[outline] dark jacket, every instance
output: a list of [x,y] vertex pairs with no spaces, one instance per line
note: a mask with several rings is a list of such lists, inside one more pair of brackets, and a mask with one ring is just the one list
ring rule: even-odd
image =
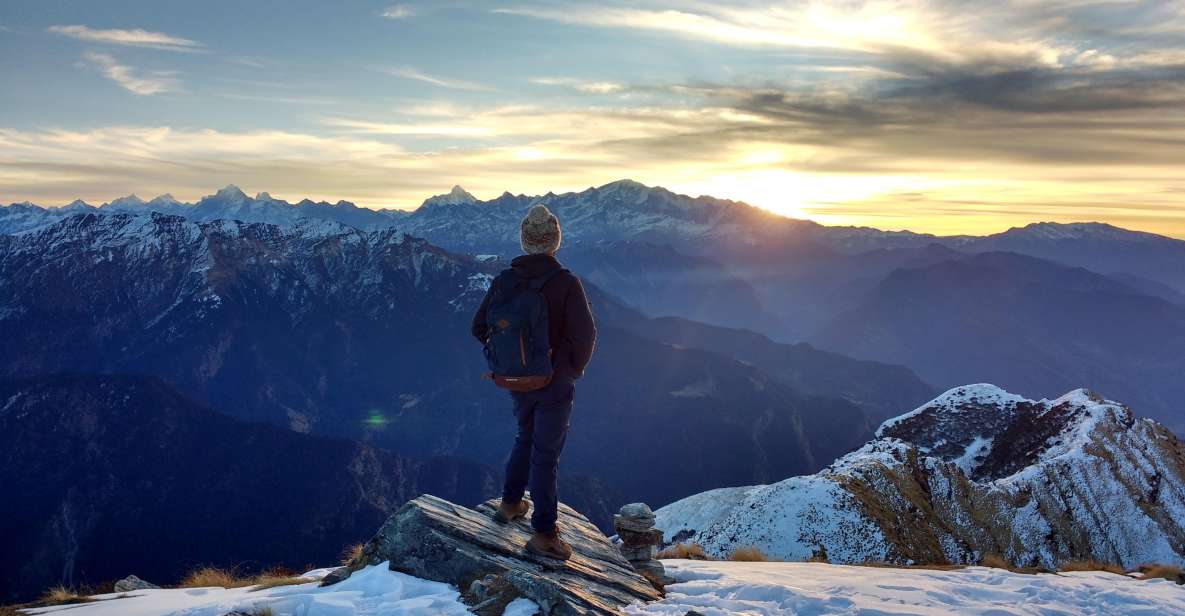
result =
[[[554,276],[542,289],[548,307],[549,337],[553,351],[554,380],[573,380],[582,376],[595,348],[596,328],[583,286],[576,276],[568,272],[563,272]],[[535,278],[562,266],[553,255],[521,255],[512,261],[511,265],[521,277]],[[471,332],[483,344],[487,337],[486,311],[496,283],[496,278],[473,318]]]

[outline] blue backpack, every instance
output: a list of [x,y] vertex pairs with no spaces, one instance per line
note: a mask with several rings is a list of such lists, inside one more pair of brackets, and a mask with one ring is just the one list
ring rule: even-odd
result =
[[495,291],[489,302],[486,315],[488,336],[484,348],[489,368],[496,385],[505,389],[522,392],[538,390],[549,385],[553,373],[547,304],[542,289],[553,276],[567,270],[558,268],[536,278],[523,278],[512,269],[504,270],[495,281]]

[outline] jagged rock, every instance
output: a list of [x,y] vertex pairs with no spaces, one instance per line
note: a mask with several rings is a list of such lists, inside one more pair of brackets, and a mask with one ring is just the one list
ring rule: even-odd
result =
[[157,589],[161,587],[144,580],[134,575],[130,575],[114,583],[114,591],[118,593],[124,593],[138,590]]
[[462,590],[462,597],[477,614],[500,614],[503,607],[516,597],[525,597],[539,605],[545,615],[567,616],[571,615],[620,614],[620,608],[632,602],[656,600],[661,595],[647,579],[633,569],[610,542],[588,519],[562,503],[559,508],[559,524],[562,536],[573,548],[573,557],[566,562],[531,555],[523,548],[533,532],[525,519],[503,526],[492,519],[498,501],[487,501],[473,510],[427,494],[410,501],[388,519],[375,536],[364,546],[359,566],[389,562],[391,568],[417,577],[454,584]]
[[334,584],[344,580],[350,576],[351,572],[348,567],[343,566],[335,569],[322,578],[321,585],[326,586]]

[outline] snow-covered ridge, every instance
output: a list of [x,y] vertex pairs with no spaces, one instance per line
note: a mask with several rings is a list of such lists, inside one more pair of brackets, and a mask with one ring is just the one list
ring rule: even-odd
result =
[[536,203],[545,203],[564,220],[567,242],[637,240],[680,247],[693,254],[716,254],[733,249],[751,250],[758,246],[774,252],[807,242],[850,255],[871,250],[943,245],[949,249],[979,251],[1023,249],[1017,246],[1030,246],[1038,254],[1055,243],[1155,246],[1177,256],[1185,254],[1185,242],[1154,234],[1131,231],[1099,223],[1038,223],[987,236],[942,236],[904,231],[888,231],[866,227],[830,226],[790,218],[740,202],[708,196],[690,196],[629,180],[621,180],[583,190],[530,196],[505,192],[497,198],[481,201],[457,185],[444,194],[428,197],[416,210],[372,209],[341,200],[334,203],[305,199],[293,204],[261,191],[253,198],[232,184],[194,203],[183,203],[167,194],[146,201],[135,194],[118,198],[97,207],[78,201],[68,206],[44,208],[28,203],[0,206],[0,235],[47,224],[70,214],[89,211],[159,212],[199,220],[228,219],[284,225],[301,218],[327,219],[370,231],[398,224],[402,230],[454,251],[487,252],[494,248],[512,250],[518,224],[524,212]]
[[235,185],[229,185],[195,203],[180,202],[168,193],[146,201],[134,194],[112,200],[97,207],[78,201],[63,207],[43,207],[31,204],[15,204],[0,208],[0,234],[20,232],[52,224],[69,216],[82,213],[107,214],[111,213],[140,214],[158,213],[179,216],[196,221],[209,221],[222,219],[287,226],[299,225],[306,221],[321,221],[334,222],[365,230],[374,230],[391,227],[405,213],[398,211],[361,208],[343,200],[336,203],[316,202],[306,199],[294,204],[274,198],[266,192],[260,192],[253,199]]
[[[147,329],[183,315],[198,321],[225,307],[226,287],[247,276],[255,286],[282,303],[296,320],[319,301],[330,301],[354,309],[385,310],[412,300],[415,291],[428,288],[448,294],[443,303],[467,307],[482,296],[488,267],[470,257],[453,254],[392,228],[366,231],[329,220],[302,218],[287,226],[222,219],[200,221],[152,212],[130,214],[92,212],[67,217],[53,224],[0,237],[0,273],[21,279],[30,271],[44,266],[72,282],[78,300],[92,296],[96,302],[112,293],[95,274],[96,268],[117,267],[131,286],[129,300],[136,304]],[[20,301],[0,297],[0,313],[22,310]],[[31,281],[22,290],[35,295],[53,290]],[[26,304],[52,300],[23,298]]]
[[1052,567],[1063,561],[1089,558],[1131,566],[1147,562],[1185,562],[1185,448],[1167,429],[1148,419],[1135,419],[1127,407],[1081,388],[1053,400],[1029,400],[985,383],[951,389],[918,409],[883,423],[875,439],[814,475],[795,477],[770,485],[714,491],[680,500],[657,511],[659,527],[674,541],[695,541],[719,555],[741,545],[756,545],[775,557],[796,561],[823,554],[833,562],[889,561],[974,563],[986,553],[1001,554],[1014,563]]

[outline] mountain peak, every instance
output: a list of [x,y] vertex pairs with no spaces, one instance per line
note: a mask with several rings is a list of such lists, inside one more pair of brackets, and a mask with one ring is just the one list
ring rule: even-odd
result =
[[274,200],[271,195],[267,192],[260,192],[255,196],[255,200],[260,201],[270,201]]
[[645,190],[649,189],[649,187],[639,182],[629,179],[621,179],[601,186],[596,190],[607,191],[632,190],[634,191]]
[[[1002,408],[1012,406],[1028,400],[989,383],[979,383],[952,388],[914,410],[899,416],[887,420],[876,430],[876,436],[881,437],[899,432],[901,426],[910,424],[923,414],[942,415],[944,422],[953,422],[952,416],[975,412],[986,407]],[[976,421],[984,420],[984,417],[977,417]]]
[[165,193],[154,198],[148,203],[151,205],[166,205],[181,204],[171,193]]
[[139,206],[144,204],[145,202],[135,194],[132,194],[114,199],[105,205],[110,207],[112,206],[116,207],[127,206]]
[[91,205],[80,199],[77,199],[62,207],[63,210],[84,210],[95,209]]
[[460,185],[456,185],[446,194],[433,196],[427,199],[423,202],[423,206],[448,205],[455,205],[476,203],[477,199],[470,193],[464,189]]
[[232,184],[228,184],[227,186],[219,190],[213,197],[225,200],[240,201],[247,199],[247,195],[238,187]]

